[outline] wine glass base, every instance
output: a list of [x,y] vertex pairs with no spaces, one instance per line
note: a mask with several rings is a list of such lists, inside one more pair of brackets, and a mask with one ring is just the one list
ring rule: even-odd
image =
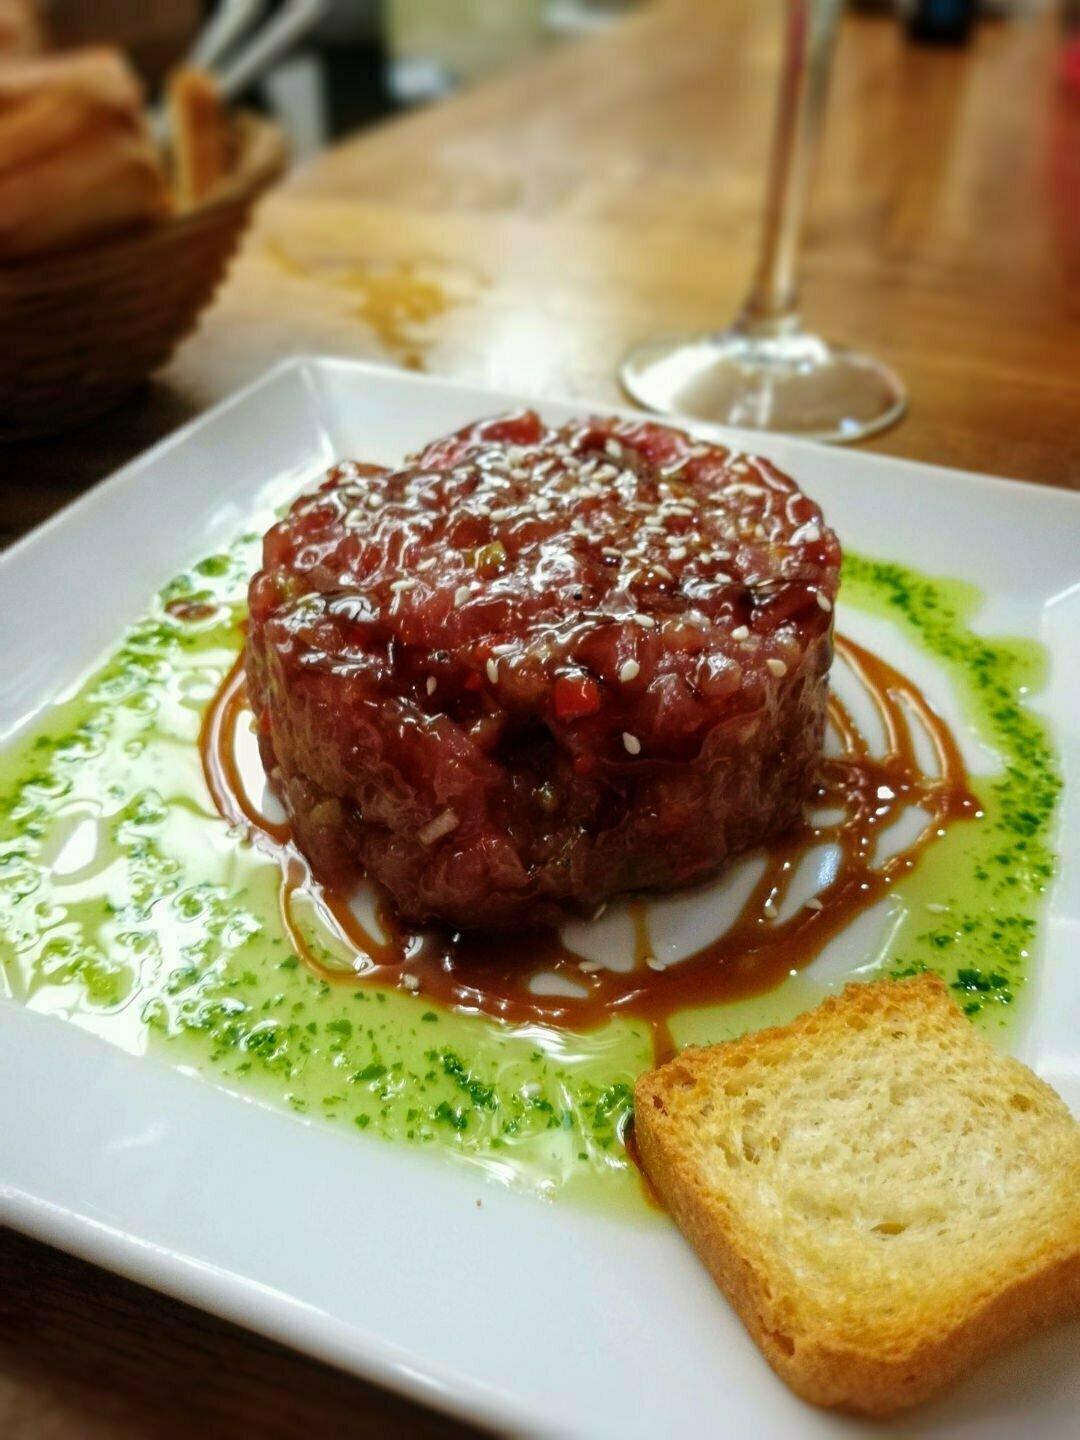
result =
[[856,441],[893,425],[904,413],[907,400],[902,382],[891,369],[872,359],[801,332],[761,338],[736,327],[720,334],[650,342],[634,349],[621,364],[618,377],[629,396],[644,407],[660,413],[837,443]]

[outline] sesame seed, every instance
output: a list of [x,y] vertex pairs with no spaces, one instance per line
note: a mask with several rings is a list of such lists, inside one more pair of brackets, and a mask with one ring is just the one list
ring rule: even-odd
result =
[[637,737],[627,732],[623,732],[622,739],[625,750],[630,754],[635,756],[641,753],[641,742]]
[[778,658],[771,657],[766,661],[766,665],[771,674],[778,678],[785,676],[788,668],[784,661]]
[[601,962],[593,960],[585,960],[580,962],[578,967],[582,973],[589,974],[593,974],[598,972],[604,968]]
[[750,631],[746,625],[740,625],[732,630],[731,634],[733,640],[741,642],[749,638]]
[[816,523],[812,523],[805,526],[802,531],[802,540],[812,543],[821,539],[821,529]]
[[640,672],[640,667],[639,662],[634,659],[627,659],[620,667],[618,673],[619,682],[628,683],[637,677]]
[[414,992],[418,991],[420,987],[420,979],[415,975],[406,973],[402,975],[402,985],[408,990]]
[[437,680],[435,676],[428,676],[426,680],[425,688],[428,696],[433,695],[437,687]]
[[486,674],[489,681],[492,685],[498,684],[498,662],[493,658],[489,658],[486,663]]
[[427,847],[451,832],[459,826],[459,818],[453,810],[446,809],[420,829],[417,833],[417,838],[421,845]]
[[367,495],[366,502],[369,508],[374,509],[378,508],[382,502],[382,498],[377,492],[372,492]]
[[434,568],[437,563],[437,557],[431,556],[419,562],[414,568],[419,572],[426,572]]
[[817,912],[824,910],[823,902],[817,897],[812,897],[805,902],[804,908]]
[[655,956],[650,955],[645,958],[645,963],[648,968],[655,972],[661,972],[667,969],[667,965],[665,961]]
[[949,907],[943,904],[928,902],[925,907],[927,911],[936,914],[943,914],[949,912]]
[[779,912],[775,903],[771,901],[767,901],[763,907],[763,914],[767,920],[775,920],[778,916]]
[[390,588],[392,592],[399,593],[414,589],[418,583],[414,578],[404,578],[392,582]]
[[623,447],[615,438],[609,438],[605,444],[605,451],[612,459],[621,460],[623,456]]
[[469,585],[462,585],[455,590],[454,597],[454,606],[458,607],[465,603],[470,597],[471,591]]
[[823,592],[819,591],[816,594],[816,600],[818,605],[823,611],[827,613],[831,612],[833,608],[831,600]]
[[656,621],[652,616],[640,612],[634,614],[631,619],[644,628],[650,629],[656,627]]
[[673,561],[679,561],[687,557],[688,552],[685,546],[677,546],[669,550],[669,558]]

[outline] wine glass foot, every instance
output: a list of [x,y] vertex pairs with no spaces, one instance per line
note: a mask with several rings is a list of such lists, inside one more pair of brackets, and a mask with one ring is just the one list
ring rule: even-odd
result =
[[762,338],[736,327],[718,334],[649,342],[636,348],[624,359],[618,374],[624,389],[640,405],[657,412],[727,425],[838,443],[857,441],[893,425],[904,413],[907,398],[899,377],[884,364],[800,331]]

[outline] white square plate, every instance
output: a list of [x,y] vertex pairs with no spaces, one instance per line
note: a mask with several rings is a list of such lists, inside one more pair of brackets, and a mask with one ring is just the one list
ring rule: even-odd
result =
[[[12,1003],[0,1003],[0,1037],[6,1116],[0,1135],[0,1219],[35,1236],[432,1404],[499,1429],[566,1436],[834,1436],[878,1433],[881,1428],[817,1412],[799,1403],[773,1375],[672,1226],[539,1201],[403,1148],[362,1140],[243,1099]],[[290,363],[149,452],[10,551],[0,565],[0,744],[36,718],[99,659],[172,572],[234,539],[341,455],[392,462],[424,440],[525,401],[518,398],[330,359]],[[1067,769],[1060,849],[1067,859],[1041,927],[1041,953],[1024,1026],[1011,1043],[1078,1108],[1080,1104],[1080,865],[1080,720],[1080,504],[1073,495],[787,440],[735,437],[736,443],[769,454],[819,501],[847,547],[977,583],[988,595],[977,629],[1038,638],[1051,654],[1050,682],[1038,702],[1049,717]],[[1059,1437],[1072,1432],[1080,1409],[1079,1326],[1041,1337],[890,1432],[942,1437]],[[539,408],[555,422],[585,408],[552,403]]]

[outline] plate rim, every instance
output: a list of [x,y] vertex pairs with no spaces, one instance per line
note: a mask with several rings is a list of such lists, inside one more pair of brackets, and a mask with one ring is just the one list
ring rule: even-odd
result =
[[[411,388],[470,389],[500,397],[504,392],[486,384],[439,374],[418,373],[364,359],[322,352],[303,352],[285,357],[212,405],[193,416],[101,478],[0,551],[1,568],[63,523],[82,514],[103,491],[117,489],[131,482],[133,472],[182,444],[191,434],[240,405],[284,374],[335,367],[392,379]],[[931,470],[948,474],[951,480],[1015,493],[1018,486],[1069,505],[1080,506],[1080,490],[983,472],[859,448],[858,444],[841,447],[801,437],[728,427],[676,415],[666,416],[624,404],[602,404],[582,397],[546,394],[520,397],[539,407],[550,405],[668,425],[702,435],[746,439],[749,448],[741,448],[741,454],[754,455],[753,444],[776,440],[821,452],[841,454],[887,468]]]
[[[221,1306],[208,1302],[206,1294],[180,1282],[199,1271],[195,1257],[175,1252],[159,1256],[159,1264],[141,1273],[136,1260],[147,1244],[129,1230],[110,1232],[87,1215],[66,1211],[68,1240],[57,1239],[55,1210],[49,1228],[50,1203],[7,1184],[0,1169],[0,1212],[13,1228],[243,1326],[412,1399],[468,1421],[505,1426],[509,1419],[518,1433],[543,1433],[509,1396],[492,1396],[483,1385],[455,1370],[438,1379],[429,1356],[421,1370],[403,1363],[393,1346],[381,1353],[369,1335],[362,1349],[347,1346],[353,1331],[327,1315],[318,1346],[306,1344],[302,1335],[270,1308],[254,1324],[245,1296],[259,1287],[251,1278],[232,1272]],[[0,554],[0,568],[46,541],[58,528],[80,524],[102,498],[138,481],[140,470],[177,448],[287,374],[338,368],[359,377],[372,374],[420,391],[432,386],[449,391],[470,391],[504,401],[506,393],[481,383],[447,376],[418,375],[389,366],[332,354],[303,354],[285,358],[214,405],[196,415],[84,491]],[[1080,493],[1044,484],[996,476],[850,447],[843,454],[878,468],[942,472],[955,482],[1015,495],[1031,488],[1067,507],[1080,507]],[[787,445],[834,453],[833,447],[795,437],[778,437],[708,425],[678,417],[661,417],[619,405],[598,406],[579,397],[537,395],[516,397],[541,409],[547,405],[674,424],[701,435],[753,444],[782,438]],[[281,1297],[289,1307],[301,1307],[303,1302],[288,1294]],[[219,1100],[223,1087],[206,1083]],[[118,1052],[129,1064],[139,1063],[139,1058]],[[225,1094],[225,1100],[246,1103],[239,1095]],[[335,1327],[343,1338],[335,1344]],[[172,1271],[180,1278],[168,1283]]]

